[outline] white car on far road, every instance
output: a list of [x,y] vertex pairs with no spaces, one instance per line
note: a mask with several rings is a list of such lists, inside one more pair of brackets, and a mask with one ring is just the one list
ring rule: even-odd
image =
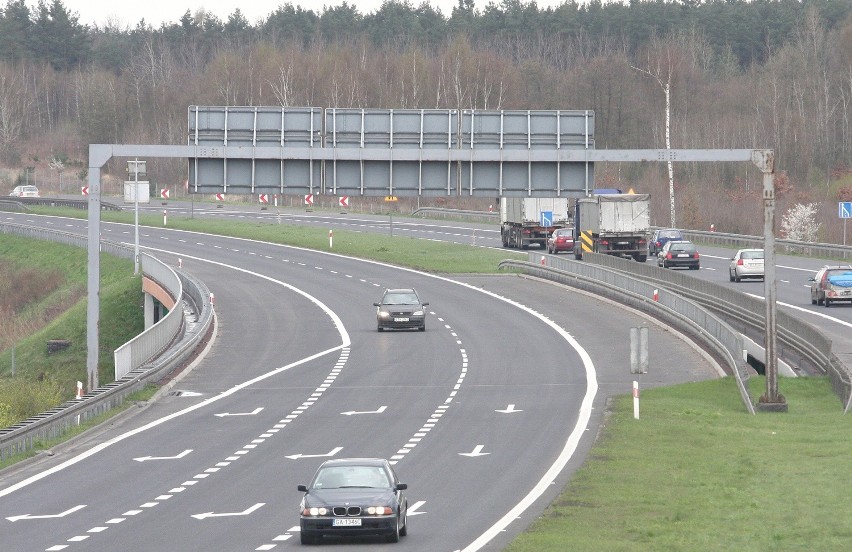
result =
[[745,278],[758,278],[763,279],[765,275],[764,268],[764,249],[740,249],[731,260],[729,271],[729,278],[731,282],[739,282]]
[[14,188],[10,195],[16,197],[40,197],[39,191],[37,187],[33,185],[22,185]]

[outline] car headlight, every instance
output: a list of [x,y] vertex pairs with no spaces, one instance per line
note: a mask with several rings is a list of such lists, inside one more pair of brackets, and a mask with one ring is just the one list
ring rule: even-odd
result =
[[313,507],[309,508],[305,508],[302,512],[302,516],[324,516],[328,514],[327,508],[323,507]]
[[412,313],[414,317],[415,316],[424,316],[424,311],[422,310],[417,310]]
[[377,313],[379,318],[385,318],[389,317],[389,313],[387,310],[380,309]]
[[385,506],[369,506],[366,511],[370,515],[389,515],[393,513],[392,508]]

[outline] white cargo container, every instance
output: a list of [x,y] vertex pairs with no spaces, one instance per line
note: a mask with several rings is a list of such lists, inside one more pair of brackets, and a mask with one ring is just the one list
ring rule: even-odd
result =
[[501,235],[503,246],[526,249],[534,243],[544,250],[548,238],[555,229],[570,226],[571,216],[570,202],[568,198],[501,197],[500,202],[501,224]]
[[647,260],[647,242],[650,231],[650,217],[649,213],[650,199],[649,194],[602,194],[578,199],[576,205],[574,222],[575,234],[575,258],[581,259],[583,251],[625,256],[630,256],[641,263]]

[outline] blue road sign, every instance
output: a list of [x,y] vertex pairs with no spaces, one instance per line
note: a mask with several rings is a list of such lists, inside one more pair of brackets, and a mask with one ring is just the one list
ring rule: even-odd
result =
[[839,218],[852,218],[852,202],[839,202]]
[[553,211],[541,211],[541,219],[540,223],[542,227],[549,227],[553,225]]

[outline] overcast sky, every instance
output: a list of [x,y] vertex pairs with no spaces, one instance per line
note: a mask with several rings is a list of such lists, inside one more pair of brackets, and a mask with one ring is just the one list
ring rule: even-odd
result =
[[[193,13],[201,8],[213,13],[224,22],[237,6],[252,25],[267,16],[279,6],[289,2],[278,0],[249,0],[243,3],[232,0],[143,0],[139,1],[107,0],[63,0],[63,4],[72,12],[77,12],[81,24],[96,25],[102,26],[111,20],[132,27],[142,19],[157,29],[161,23],[176,23],[187,10]],[[335,6],[342,4],[344,0],[291,0],[293,5],[321,13],[324,5]],[[383,0],[349,0],[349,4],[357,7],[358,11],[364,14],[373,12],[381,6]],[[441,10],[445,16],[449,16],[453,7],[457,5],[458,0],[428,0],[430,4]],[[537,0],[537,5],[541,8],[560,4],[565,0]],[[486,6],[490,0],[475,0],[475,5],[479,10]],[[27,0],[26,4],[33,8],[38,5],[36,0]],[[422,0],[409,0],[413,6],[419,6]],[[530,0],[522,0],[524,4]],[[500,0],[494,0],[498,5]]]

